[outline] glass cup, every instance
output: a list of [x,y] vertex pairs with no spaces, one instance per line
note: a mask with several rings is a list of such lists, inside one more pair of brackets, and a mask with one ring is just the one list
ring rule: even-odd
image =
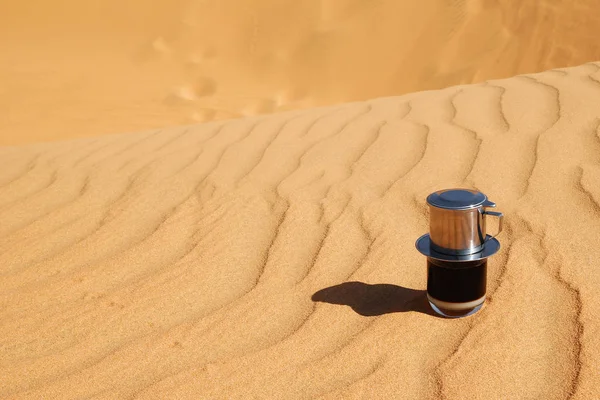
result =
[[481,308],[485,300],[486,292],[487,258],[472,261],[452,262],[427,257],[427,296],[432,309],[441,316],[452,318],[462,317],[474,314]]

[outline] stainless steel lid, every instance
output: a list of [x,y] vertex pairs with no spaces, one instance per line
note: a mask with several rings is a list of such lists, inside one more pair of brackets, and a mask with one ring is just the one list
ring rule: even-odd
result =
[[475,190],[453,188],[451,189],[440,190],[430,194],[427,198],[427,203],[435,207],[453,210],[463,210],[475,208],[483,206],[486,207],[495,207],[495,203],[487,200],[487,196],[480,192]]
[[500,248],[500,242],[495,238],[493,238],[489,235],[486,236],[485,245],[481,251],[476,253],[464,255],[458,255],[444,254],[437,252],[431,248],[431,240],[429,234],[425,234],[418,239],[415,244],[418,251],[425,256],[439,260],[453,262],[474,261],[487,258],[498,252]]

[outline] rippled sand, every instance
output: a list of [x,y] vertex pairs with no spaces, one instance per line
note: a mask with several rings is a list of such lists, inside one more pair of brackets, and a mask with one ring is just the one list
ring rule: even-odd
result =
[[[600,244],[600,63],[578,67],[324,108],[80,140],[0,148],[0,393],[3,398],[191,398],[406,398],[491,399],[495,398],[586,399],[599,398]],[[506,214],[501,251],[489,261],[488,300],[480,312],[466,319],[448,320],[435,317],[425,303],[425,261],[414,247],[414,240],[429,229],[425,196],[436,189],[459,186],[480,189]]]

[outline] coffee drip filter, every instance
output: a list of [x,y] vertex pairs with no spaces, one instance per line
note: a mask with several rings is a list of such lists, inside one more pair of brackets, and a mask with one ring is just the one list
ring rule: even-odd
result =
[[473,261],[489,257],[499,250],[500,244],[496,238],[486,233],[486,215],[499,218],[498,233],[502,230],[503,214],[487,210],[497,205],[490,201],[485,194],[475,190],[454,188],[433,192],[426,198],[430,208],[430,232],[420,237],[416,243],[417,250],[425,256],[444,261]]

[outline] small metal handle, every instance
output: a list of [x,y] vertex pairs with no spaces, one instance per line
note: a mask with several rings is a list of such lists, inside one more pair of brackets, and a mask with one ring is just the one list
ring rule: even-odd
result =
[[485,208],[492,207],[496,207],[496,203],[493,202],[489,200],[485,200],[485,201],[482,206]]
[[494,235],[490,237],[485,241],[490,240],[495,237],[502,231],[503,225],[503,215],[501,212],[497,212],[489,211],[485,210],[484,212],[483,210],[483,214],[491,215],[497,217],[498,217],[499,221],[498,228],[498,232]]

